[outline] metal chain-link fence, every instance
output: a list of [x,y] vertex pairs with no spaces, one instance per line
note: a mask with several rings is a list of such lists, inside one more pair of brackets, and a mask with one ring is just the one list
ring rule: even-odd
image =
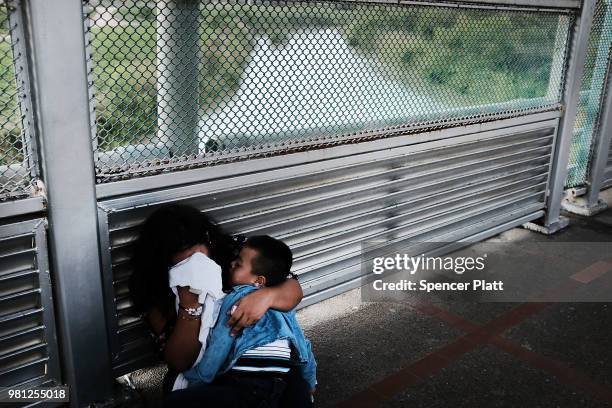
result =
[[99,183],[171,170],[322,147],[455,125],[508,117],[558,108],[564,80],[569,34],[574,18],[571,12],[493,8],[455,7],[367,2],[317,1],[215,1],[179,0],[137,1],[88,0],[84,2],[85,20],[92,73],[92,103],[95,115],[93,144]]
[[566,188],[584,186],[589,176],[589,165],[591,158],[594,139],[598,134],[602,104],[605,99],[605,92],[608,75],[612,42],[612,8],[609,0],[598,0],[588,45],[586,64],[581,86],[581,95],[573,135],[568,165],[568,175],[566,181]]
[[28,130],[30,122],[26,105],[27,93],[27,85],[23,37],[17,34],[20,28],[16,7],[16,2],[0,0],[0,201],[8,200],[28,196],[30,192],[30,181],[34,166],[30,155]]

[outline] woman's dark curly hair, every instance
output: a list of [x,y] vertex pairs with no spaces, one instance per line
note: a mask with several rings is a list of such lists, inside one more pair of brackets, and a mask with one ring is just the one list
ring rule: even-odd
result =
[[206,215],[195,208],[185,205],[173,204],[161,207],[154,211],[145,221],[141,228],[139,237],[136,244],[133,259],[133,273],[130,278],[129,285],[130,293],[137,311],[141,313],[147,312],[153,307],[157,307],[164,315],[174,308],[174,296],[170,290],[168,272],[173,263],[172,259],[174,255],[195,245],[200,244],[206,245],[210,252],[210,257],[221,266],[224,290],[229,283],[228,274],[230,264],[238,250],[235,241],[220,228]]

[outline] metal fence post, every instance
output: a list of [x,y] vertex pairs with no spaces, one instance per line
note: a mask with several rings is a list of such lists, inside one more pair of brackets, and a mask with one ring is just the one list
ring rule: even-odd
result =
[[159,138],[165,142],[170,151],[171,156],[194,155],[198,154],[199,141],[198,137],[199,97],[198,71],[199,57],[199,27],[198,23],[199,9],[199,0],[163,0],[158,2],[157,13],[157,54],[158,58],[157,75],[157,89]]
[[595,11],[596,0],[583,0],[580,16],[573,38],[572,51],[566,75],[566,87],[563,100],[564,112],[558,132],[555,147],[555,151],[549,185],[549,193],[547,199],[547,210],[543,220],[543,225],[527,224],[526,227],[547,234],[551,234],[567,226],[568,220],[560,215],[561,203],[563,196],[569,158],[569,154],[580,95],[580,91],[587,51],[589,36]]
[[71,405],[75,407],[110,399],[113,382],[107,340],[98,242],[95,185],[90,127],[88,92],[84,42],[82,0],[49,1],[45,0],[28,0],[27,5],[27,22],[32,74],[35,80],[34,92],[35,118],[41,145],[43,177],[47,185],[50,253],[64,381],[71,386]]
[[[590,177],[585,205],[587,209],[591,208],[600,211],[608,207],[604,201],[599,199],[599,194],[603,182],[605,170],[608,158],[611,140],[612,126],[612,89],[610,89],[611,84],[608,77],[606,97],[600,128],[599,136],[596,140],[593,151],[593,158],[591,164],[589,173]],[[609,76],[611,66],[609,64],[608,69]]]

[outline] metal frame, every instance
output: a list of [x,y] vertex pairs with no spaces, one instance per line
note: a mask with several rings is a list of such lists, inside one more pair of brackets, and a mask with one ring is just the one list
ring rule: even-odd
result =
[[541,8],[550,8],[573,9],[581,8],[581,0],[460,0],[464,3],[490,4],[495,5],[518,6]]
[[[512,6],[517,7],[521,7],[525,9],[540,9],[544,8],[557,9],[577,9],[581,7],[581,0],[442,0],[438,1],[432,0],[329,0],[332,1],[344,2],[365,3],[398,4],[411,4],[453,7],[502,7],[507,8]],[[287,0],[290,1],[304,1],[302,0]]]
[[564,113],[555,147],[550,193],[547,200],[547,211],[543,221],[543,226],[534,228],[549,234],[567,226],[567,219],[561,217],[560,213],[569,158],[569,152],[573,134],[573,127],[575,122],[580,95],[580,91],[587,51],[587,45],[595,11],[596,0],[584,0],[573,41],[572,51],[566,76],[569,80],[566,86],[563,102],[564,106]]
[[4,202],[0,202],[0,219],[41,212],[45,210],[45,204],[42,196],[38,196],[36,197],[28,198],[16,200],[12,200]]
[[[30,0],[27,4],[26,16],[29,51],[35,84],[35,116],[38,133],[41,137],[43,172],[48,188],[50,232],[49,237],[59,333],[65,382],[71,386],[71,405],[75,407],[109,399],[112,395],[112,381],[106,332],[103,291],[100,272],[94,173],[91,145],[88,91],[81,0],[51,2],[44,0]],[[72,159],[66,160],[66,146],[70,147]]]

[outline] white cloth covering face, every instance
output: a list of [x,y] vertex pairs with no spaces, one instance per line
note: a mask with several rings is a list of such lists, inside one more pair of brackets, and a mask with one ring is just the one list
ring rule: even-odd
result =
[[[221,267],[211,259],[201,252],[196,252],[190,257],[182,261],[171,268],[169,272],[169,285],[176,297],[176,310],[178,314],[179,300],[177,287],[190,286],[190,292],[198,295],[198,300],[203,306],[199,333],[198,338],[202,345],[198,356],[194,365],[200,361],[205,351],[207,339],[210,330],[214,325],[217,319],[222,301],[225,294],[222,290],[222,276]],[[181,373],[176,379],[172,391],[187,388],[188,382]]]

